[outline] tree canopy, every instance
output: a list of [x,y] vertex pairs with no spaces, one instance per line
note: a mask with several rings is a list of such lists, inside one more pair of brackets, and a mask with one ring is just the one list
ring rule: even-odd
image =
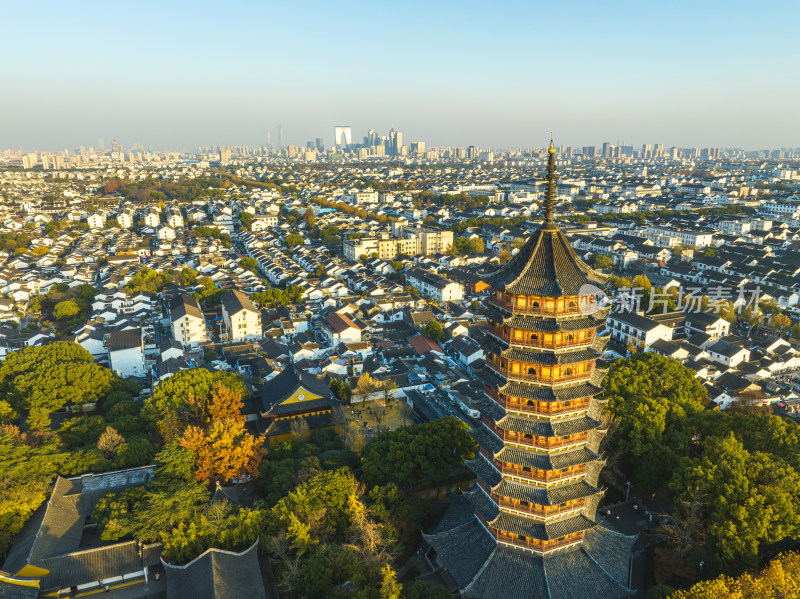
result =
[[648,489],[662,484],[679,455],[687,451],[691,436],[688,419],[689,415],[698,413],[704,409],[707,392],[693,372],[675,360],[650,352],[636,354],[629,358],[619,360],[613,364],[605,381],[606,388],[603,398],[608,400],[607,410],[616,420],[618,428],[611,440],[612,445],[623,464],[633,470],[636,484]]
[[67,341],[58,341],[44,346],[25,347],[8,355],[0,367],[0,405],[11,408],[16,416],[26,416],[28,425],[34,428],[42,429],[48,425],[50,413],[70,405],[78,405],[96,402],[110,390],[114,376],[111,371],[96,364],[91,354],[75,343]]
[[393,481],[405,486],[428,484],[445,478],[451,473],[452,469],[463,465],[463,460],[474,457],[477,445],[469,434],[464,423],[452,417],[444,418],[418,425],[401,427],[393,431],[385,432],[371,440],[364,448],[362,454],[362,468],[365,479],[376,484],[383,484]]

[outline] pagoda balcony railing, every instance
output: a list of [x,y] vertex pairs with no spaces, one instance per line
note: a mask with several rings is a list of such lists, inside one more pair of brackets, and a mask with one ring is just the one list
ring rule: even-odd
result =
[[580,502],[570,506],[546,506],[526,505],[504,499],[493,493],[492,497],[500,507],[523,513],[545,518],[552,516],[556,516],[579,511],[585,507],[585,500],[581,500]]
[[502,440],[511,443],[544,449],[551,449],[562,448],[584,444],[588,441],[588,432],[582,432],[570,437],[555,437],[535,436],[525,437],[524,434],[506,430],[497,425],[485,416],[482,416],[482,422]]
[[505,333],[490,324],[489,331],[493,336],[506,342],[514,346],[532,347],[557,350],[581,346],[590,346],[594,341],[595,336],[593,333],[588,339],[578,340],[579,339],[567,340],[563,339],[557,342],[555,340],[549,344],[545,344],[542,339],[533,340],[531,339],[517,339],[509,332]]
[[580,544],[583,540],[584,532],[579,533],[574,537],[552,541],[547,541],[520,539],[514,535],[506,534],[491,527],[490,531],[497,541],[503,543],[510,545],[527,549],[540,554],[544,554],[566,547]]
[[556,384],[581,379],[587,379],[591,377],[594,368],[588,369],[582,373],[563,374],[555,377],[551,375],[549,376],[544,376],[536,374],[517,373],[509,372],[501,366],[496,364],[492,361],[487,361],[486,364],[492,369],[508,379],[518,380],[530,382]]
[[525,471],[520,468],[514,468],[502,465],[495,460],[495,466],[499,469],[502,474],[539,482],[554,482],[577,477],[586,473],[586,465],[579,465],[566,472],[556,471],[545,471],[541,472]]
[[582,312],[580,307],[577,302],[571,306],[567,305],[559,309],[557,307],[537,306],[529,304],[521,307],[518,302],[510,299],[501,299],[491,295],[489,299],[489,304],[520,314],[524,314],[548,316],[554,316],[578,314]]
[[[547,440],[539,440],[527,438],[520,436],[511,436],[506,432],[500,437],[505,441],[510,443],[543,449],[559,449],[586,444],[588,440],[588,433],[583,433],[578,437],[571,439],[561,437],[545,438]],[[499,435],[500,431],[496,431]]]
[[558,402],[541,402],[537,405],[518,402],[513,402],[503,397],[491,388],[485,388],[485,393],[497,403],[508,411],[513,411],[544,416],[565,415],[589,410],[591,400],[587,398],[579,400],[572,400],[572,404],[568,406],[558,404]]

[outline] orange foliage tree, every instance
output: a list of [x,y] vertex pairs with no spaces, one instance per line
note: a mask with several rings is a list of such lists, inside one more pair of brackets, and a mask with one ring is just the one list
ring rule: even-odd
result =
[[212,484],[218,481],[223,482],[247,475],[255,478],[258,474],[258,468],[265,451],[262,441],[246,431],[242,420],[227,419],[213,421],[207,429],[191,425],[185,430],[181,439],[181,446],[193,453],[197,479]]

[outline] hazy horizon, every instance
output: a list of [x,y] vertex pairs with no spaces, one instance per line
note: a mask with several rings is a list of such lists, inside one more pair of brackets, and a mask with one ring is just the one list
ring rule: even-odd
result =
[[6,94],[0,104],[0,148],[51,151],[118,140],[126,149],[136,142],[161,150],[178,150],[209,145],[264,146],[269,131],[276,146],[278,123],[283,124],[284,144],[302,145],[320,136],[330,147],[335,124],[351,125],[356,142],[371,128],[384,135],[393,127],[403,132],[403,142],[424,141],[433,146],[477,146],[493,148],[544,146],[552,130],[559,146],[660,143],[667,147],[741,147],[755,149],[800,146],[797,63],[800,51],[793,41],[800,11],[798,2],[728,3],[717,9],[706,2],[640,3],[437,2],[434,7],[418,2],[395,5],[361,2],[283,5],[244,1],[225,4],[177,1],[165,5],[148,0],[134,5],[87,2],[41,5],[36,12],[19,3],[6,7],[7,35],[0,43]]

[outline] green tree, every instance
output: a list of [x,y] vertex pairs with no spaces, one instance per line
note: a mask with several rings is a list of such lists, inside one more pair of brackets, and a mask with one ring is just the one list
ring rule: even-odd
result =
[[316,219],[313,208],[309,206],[306,210],[304,216],[304,220],[308,229],[312,229],[315,225]]
[[41,347],[26,347],[8,355],[0,367],[0,399],[4,400],[19,414],[27,414],[29,427],[43,428],[49,425],[49,413],[69,405],[78,405],[96,402],[110,390],[114,376],[109,370],[96,364],[92,355],[77,344],[66,341],[58,341]]
[[340,400],[346,403],[349,403],[352,396],[352,391],[350,387],[350,384],[337,377],[334,377],[330,379],[329,387],[336,397]]
[[612,270],[614,267],[614,263],[613,259],[609,256],[594,253],[591,259],[591,264],[593,268],[598,269]]
[[60,302],[56,304],[53,310],[53,317],[57,320],[63,321],[71,319],[77,316],[81,312],[80,307],[74,299],[68,299]]
[[670,487],[679,499],[691,491],[697,492],[706,499],[708,537],[713,549],[725,560],[743,560],[750,565],[756,565],[759,545],[763,543],[773,543],[796,536],[800,531],[800,514],[792,507],[800,493],[800,474],[784,460],[760,451],[748,452],[741,443],[732,435],[710,439],[705,444],[703,455],[699,460],[685,458],[670,483]]
[[249,230],[254,219],[254,215],[249,212],[244,211],[239,214],[239,219],[244,229]]
[[438,341],[444,338],[444,331],[442,326],[440,322],[436,320],[431,320],[426,323],[423,329],[423,333],[424,333],[433,339]]
[[239,399],[247,397],[247,393],[241,378],[238,374],[219,371],[213,373],[207,370],[198,368],[180,371],[157,385],[152,396],[146,399],[143,412],[148,419],[157,425],[162,435],[168,441],[175,439],[187,424],[204,425],[211,420],[211,408],[216,386],[230,390]]
[[648,352],[635,354],[629,358],[619,360],[613,364],[606,379],[606,389],[603,397],[608,400],[607,411],[616,419],[618,427],[611,441],[614,450],[624,466],[632,469],[637,486],[654,492],[669,476],[677,463],[677,458],[687,450],[691,435],[688,417],[704,410],[707,393],[693,372],[676,360]]
[[239,262],[239,266],[244,269],[252,271],[253,273],[257,273],[258,264],[257,260],[251,257],[243,257]]
[[463,460],[474,457],[477,445],[469,434],[464,423],[451,417],[447,417],[430,422],[402,427],[393,431],[388,431],[372,439],[364,448],[362,454],[362,470],[365,479],[371,483],[382,484],[393,481],[402,486],[422,485],[436,482],[447,477],[453,468],[463,466]]
[[269,532],[274,535],[284,532],[294,550],[301,555],[307,552],[318,543],[342,538],[350,523],[348,512],[348,503],[350,498],[356,495],[358,482],[345,468],[335,471],[322,473],[312,478],[281,499],[271,512],[268,527]]
[[284,241],[286,248],[290,249],[296,246],[303,244],[303,239],[300,235],[294,234],[290,234],[285,237]]
[[51,481],[60,469],[61,457],[56,454],[58,441],[56,435],[44,433],[21,433],[18,428],[11,426],[0,427],[0,554],[5,555],[11,546],[14,536],[19,532],[23,525],[49,494]]
[[193,285],[197,282],[198,273],[196,270],[186,267],[181,270],[180,279],[180,285],[185,286]]

